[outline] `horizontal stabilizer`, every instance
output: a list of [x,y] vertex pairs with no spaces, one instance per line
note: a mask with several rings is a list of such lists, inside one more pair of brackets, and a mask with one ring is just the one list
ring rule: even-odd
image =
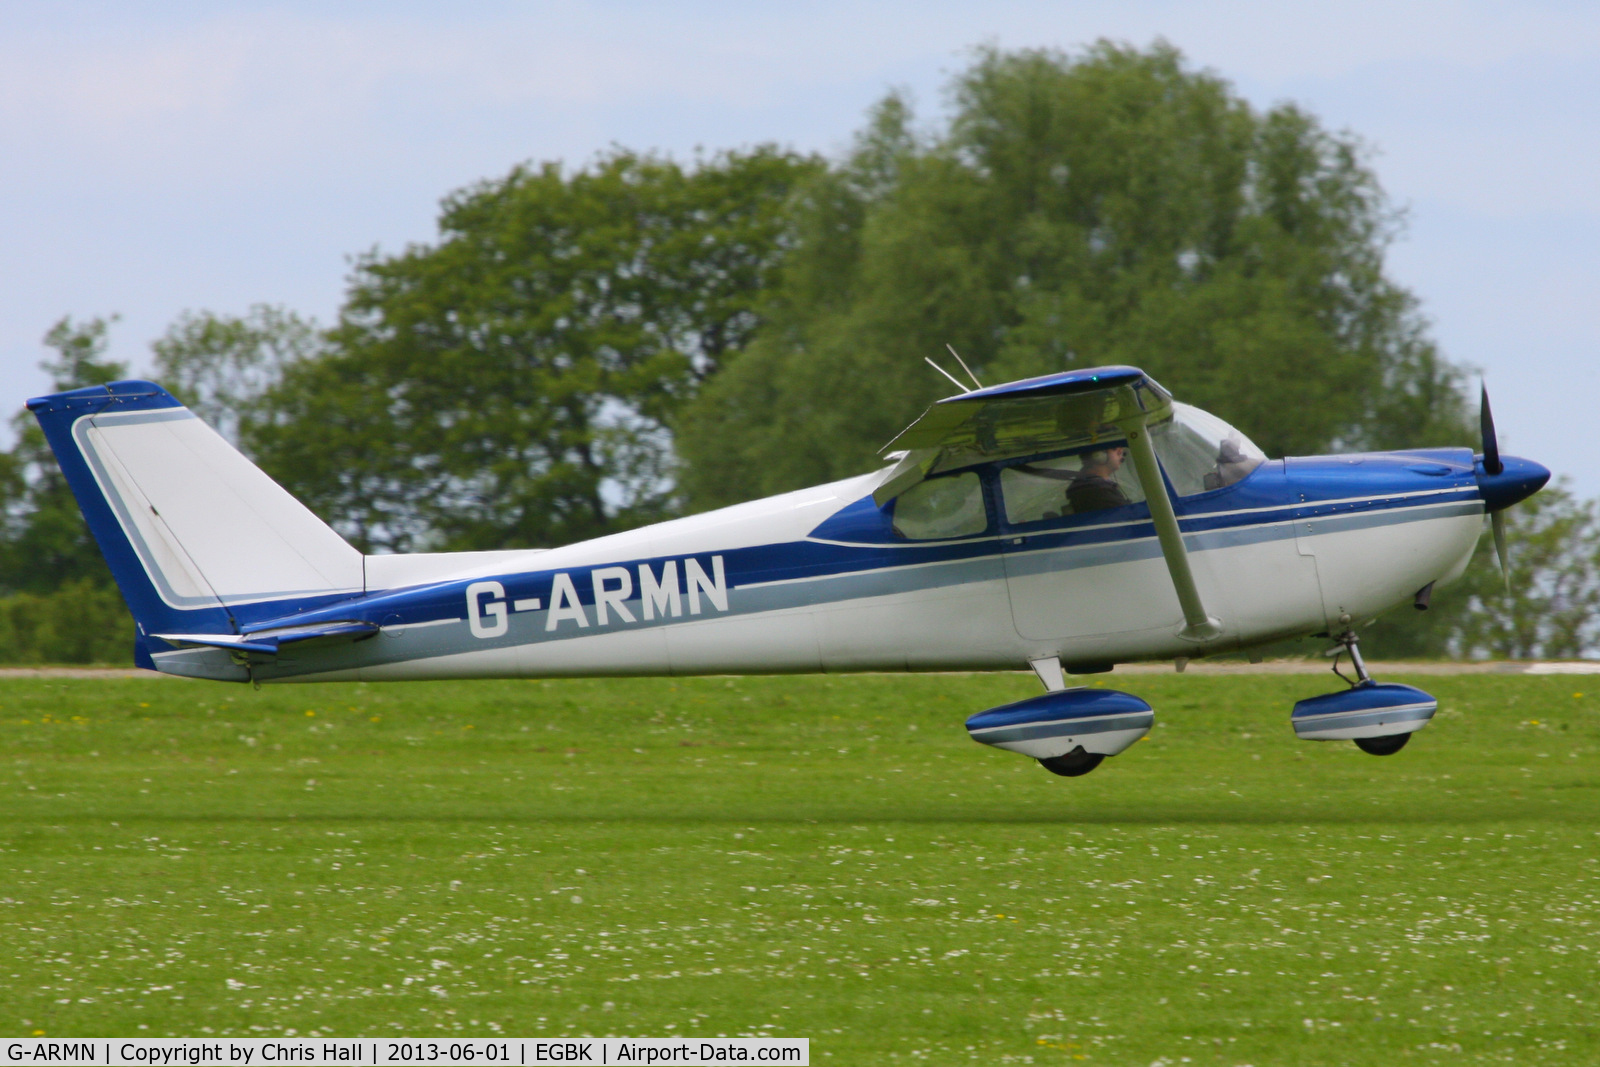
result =
[[254,642],[245,636],[221,634],[212,635],[204,634],[157,634],[151,635],[167,642],[184,646],[204,646],[275,655],[278,649],[276,643]]
[[296,627],[283,627],[246,633],[241,635],[221,634],[158,634],[152,635],[162,640],[182,646],[204,646],[267,655],[277,655],[281,646],[319,639],[333,640],[338,639],[359,640],[378,632],[378,624],[364,621],[336,621]]

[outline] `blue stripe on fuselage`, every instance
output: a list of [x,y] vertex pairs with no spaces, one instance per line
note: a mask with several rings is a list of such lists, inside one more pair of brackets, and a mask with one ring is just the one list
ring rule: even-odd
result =
[[[570,575],[578,601],[593,620],[594,597],[592,572],[599,567],[624,567],[636,576],[642,566],[659,575],[667,561],[677,561],[681,587],[685,558],[697,558],[709,573],[712,556],[723,558],[732,615],[839,602],[998,578],[1005,542],[1021,530],[954,542],[878,544],[807,540],[458,580],[398,590],[308,610],[280,603],[272,624],[303,623],[349,618],[409,625],[465,619],[465,589],[470,582],[497,581],[504,587],[506,602],[537,597],[543,606],[539,612],[516,613],[541,624],[510,627],[503,637],[474,640],[472,647],[566,639],[616,629],[663,625],[723,614],[709,606],[699,614],[643,620],[637,579],[628,603],[637,621],[582,628],[565,622],[552,631],[544,627],[556,575]],[[1236,494],[1235,509],[1196,509],[1179,520],[1191,552],[1292,538],[1306,522],[1316,534],[1479,513],[1483,507],[1473,488],[1461,488],[1431,477],[1423,490],[1414,482],[1401,491],[1378,497],[1332,499],[1259,505],[1263,493]],[[1071,527],[1027,530],[1027,549],[1017,551],[1013,571],[1072,569],[1157,557],[1161,553],[1149,520],[1095,526],[1080,515]]]

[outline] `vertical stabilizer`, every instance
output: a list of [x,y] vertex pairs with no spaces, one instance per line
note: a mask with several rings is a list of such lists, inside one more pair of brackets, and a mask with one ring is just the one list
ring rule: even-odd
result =
[[238,633],[240,623],[267,614],[283,614],[285,601],[318,600],[358,595],[363,587],[361,554],[160,386],[144,381],[123,381],[32,399],[27,406],[35,414],[140,629],[140,663],[147,666],[144,635],[155,633]]

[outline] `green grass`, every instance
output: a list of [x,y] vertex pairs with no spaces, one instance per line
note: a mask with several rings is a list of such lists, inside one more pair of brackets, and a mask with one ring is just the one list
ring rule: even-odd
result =
[[1034,692],[1030,677],[1003,675],[242,687],[164,680],[4,680],[0,700],[0,1035],[566,1035],[806,1035],[816,1062],[1203,1064],[1599,1063],[1600,679],[1492,676],[1417,679],[1443,706],[1434,723],[1398,756],[1370,758],[1349,745],[1297,742],[1286,720],[1292,700],[1334,687],[1308,676],[1135,676],[1105,682],[1143,694],[1159,711],[1152,737],[1083,779],[1057,779],[1023,758],[971,744],[960,726],[968,713]]

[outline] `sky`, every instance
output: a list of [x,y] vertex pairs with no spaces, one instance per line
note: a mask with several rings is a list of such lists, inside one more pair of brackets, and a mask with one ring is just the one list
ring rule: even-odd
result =
[[1142,46],[1163,37],[1260,107],[1290,100],[1365,141],[1382,184],[1410,221],[1389,255],[1389,275],[1417,295],[1444,354],[1484,375],[1505,451],[1541,460],[1585,497],[1600,497],[1600,15],[1600,4],[1555,2],[1477,3],[1095,0],[1012,2],[572,3],[98,3],[0,1],[0,399],[12,410],[47,386],[40,338],[59,318],[117,314],[110,355],[147,371],[151,344],[187,308],[239,315],[256,303],[280,304],[328,324],[337,314],[352,256],[432,240],[441,197],[525,161],[559,159],[578,166],[614,144],[689,159],[697,152],[774,142],[803,151],[841,153],[870,105],[892,89],[907,90],[928,122],[943,113],[943,87],[981,44],[1075,50],[1101,37]]

